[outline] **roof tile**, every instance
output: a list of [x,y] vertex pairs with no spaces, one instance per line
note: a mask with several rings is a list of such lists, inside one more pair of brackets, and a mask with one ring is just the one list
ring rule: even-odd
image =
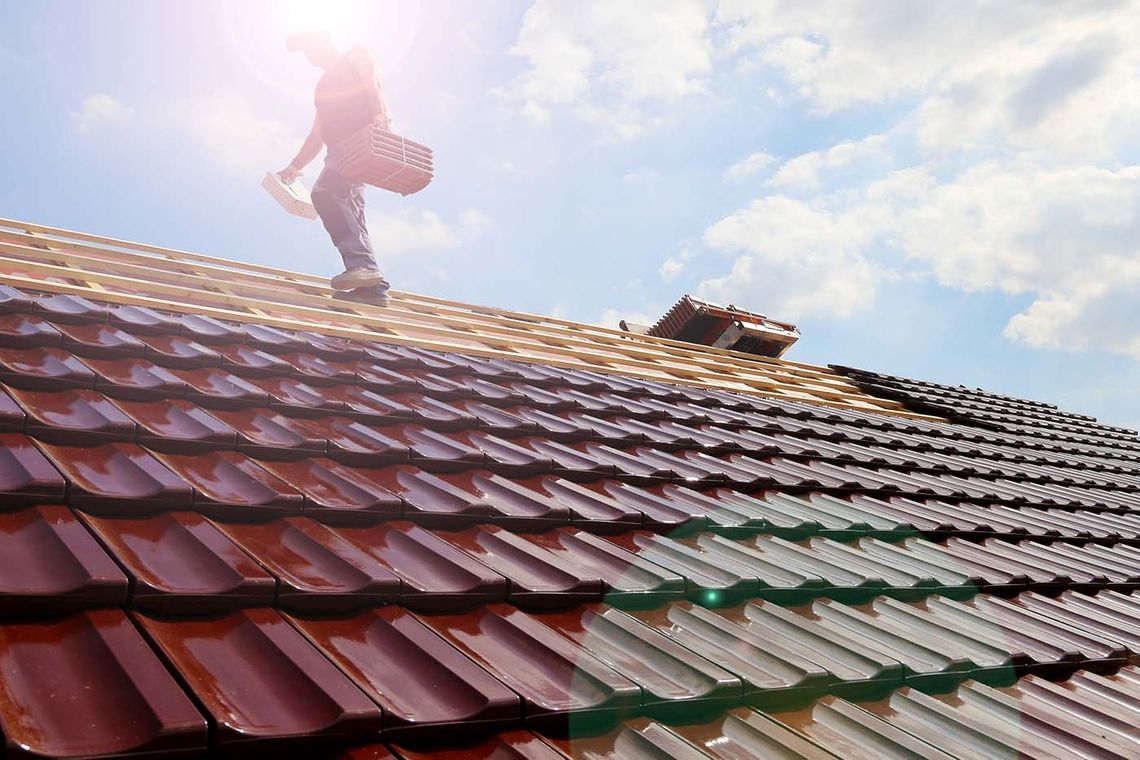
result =
[[92,387],[95,382],[95,374],[89,366],[76,358],[69,352],[59,348],[44,347],[22,349],[0,348],[0,380],[12,387],[33,390],[52,390],[79,387]]
[[0,346],[11,349],[21,349],[50,347],[57,348],[61,346],[62,334],[54,325],[33,314],[5,313],[0,318]]
[[131,577],[131,604],[134,608],[161,614],[192,614],[213,613],[238,607],[273,604],[276,581],[206,519],[194,512],[168,512],[144,518],[115,518],[86,515],[81,517]]
[[249,406],[267,406],[269,398],[268,393],[252,383],[225,370],[216,368],[203,368],[199,369],[171,369],[172,374],[186,384],[186,394],[188,399],[212,408],[241,408]]
[[86,445],[115,440],[131,441],[135,436],[136,423],[103,395],[93,390],[73,389],[50,392],[42,392],[13,389],[10,394],[26,412],[28,418],[24,428],[27,433],[43,441]]
[[8,665],[0,682],[0,723],[11,750],[41,756],[141,755],[200,751],[206,748],[206,722],[121,610],[96,610],[48,621],[0,623],[0,653]]
[[436,534],[441,538],[471,555],[508,579],[507,599],[516,606],[532,610],[560,609],[586,602],[601,600],[603,591],[602,580],[587,569],[572,562],[563,554],[554,554],[523,538],[496,526],[478,526],[455,532]]
[[78,355],[103,358],[141,357],[146,347],[138,338],[108,324],[102,323],[69,324],[59,323],[56,328],[62,335],[61,347],[71,351]]
[[457,650],[410,613],[397,607],[385,607],[364,612],[347,619],[331,619],[291,617],[291,621],[371,698],[384,709],[383,728],[387,738],[415,735],[438,737],[441,729],[453,737],[514,727],[521,723],[520,699],[516,694]]
[[137,424],[136,441],[152,450],[183,454],[218,448],[231,449],[237,445],[238,435],[236,431],[213,414],[188,400],[176,399],[161,401],[135,401],[120,399],[114,403]]
[[84,361],[95,373],[95,388],[112,397],[131,399],[161,399],[181,396],[185,392],[186,383],[170,371],[145,359],[138,358],[116,359],[99,359],[89,358]]
[[53,614],[91,607],[112,607],[122,605],[127,599],[127,578],[67,507],[45,505],[0,513],[0,615]]
[[539,614],[536,618],[576,643],[639,685],[643,692],[642,706],[649,715],[663,719],[690,720],[701,714],[714,714],[740,701],[743,687],[740,679],[715,663],[699,656],[653,628],[614,608],[596,604],[581,606],[563,612]]
[[600,725],[612,724],[624,712],[632,710],[642,702],[642,691],[635,683],[616,672],[582,648],[525,613],[506,604],[493,604],[465,614],[420,616],[422,620],[486,668],[522,698],[524,722],[529,726],[557,731],[584,730]]
[[211,451],[192,455],[161,453],[153,455],[193,488],[193,502],[198,511],[233,517],[244,515],[258,517],[301,511],[303,495],[243,454],[229,451]]
[[[111,443],[90,447],[63,446],[40,443],[39,447],[63,476],[67,478],[68,490],[67,503],[71,506],[90,510],[99,513],[128,515],[160,510],[190,508],[193,490],[184,480],[164,466],[152,455],[137,445],[126,443]],[[4,441],[8,452],[27,451],[25,447]]]
[[[136,619],[209,715],[217,746],[245,752],[281,744],[286,740],[323,740],[373,736],[380,728],[381,710],[276,611],[264,609],[236,611],[221,617],[192,620],[166,620],[135,614]],[[298,741],[291,741],[289,747],[298,748]]]
[[369,476],[370,470],[351,468],[330,459],[315,458],[296,461],[262,461],[258,464],[304,495],[303,511],[306,515],[323,517],[329,522],[352,521],[400,516],[403,510],[403,500],[379,485],[376,479]]
[[[9,273],[27,290],[0,289],[0,647],[10,665],[0,683],[14,698],[0,706],[10,752],[119,756],[200,752],[370,758],[401,756],[644,757],[762,756],[853,757],[1003,754],[1133,756],[1140,649],[1140,436],[1053,407],[969,389],[725,353],[400,292],[386,310],[329,299],[322,279],[0,220]],[[209,714],[209,732],[197,712],[159,714],[137,688],[150,662],[164,677],[147,684],[170,705],[188,691]],[[127,710],[71,726],[56,695],[66,693],[81,718],[111,700]],[[145,657],[97,656],[108,629]],[[45,642],[43,651],[5,645],[16,628]],[[951,416],[950,422],[907,413],[905,405]]]
[[216,526],[277,578],[277,602],[290,610],[321,613],[348,610],[394,601],[400,597],[400,580],[373,557],[355,547],[327,527],[307,518],[287,518],[263,523],[216,522]]
[[145,358],[169,368],[175,367],[190,368],[215,367],[220,365],[221,357],[217,352],[186,336],[158,334],[148,336],[144,335],[137,338],[143,345]]

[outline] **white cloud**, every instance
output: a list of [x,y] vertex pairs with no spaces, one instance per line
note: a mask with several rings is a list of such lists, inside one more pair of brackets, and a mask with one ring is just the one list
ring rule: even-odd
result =
[[1000,45],[983,62],[951,69],[946,76],[935,82],[917,112],[920,137],[929,148],[954,151],[966,146],[989,146],[1002,141],[1021,150],[1091,160],[1107,158],[1117,146],[1131,142],[1140,123],[1140,85],[1134,73],[1140,64],[1140,52],[1129,42],[1140,29],[1140,20],[1134,8],[1130,14],[1105,13],[1103,19],[1080,18],[1039,26],[1023,38],[1014,38]]
[[394,212],[368,211],[367,216],[370,235],[377,254],[381,261],[411,252],[452,250],[477,237],[490,227],[491,221],[483,212],[476,209],[469,209],[461,213],[455,221],[450,223],[432,210],[423,209],[418,211],[402,210]]
[[1005,336],[1039,348],[1104,349],[1140,358],[1140,167],[1107,169],[1085,166],[1051,169],[1032,164],[991,162],[973,166],[949,182],[932,186],[922,197],[898,202],[895,238],[906,256],[930,270],[944,286],[970,291],[993,290],[1034,297],[1029,307],[1009,320]]
[[[719,301],[733,301],[793,319],[810,315],[843,318],[872,307],[884,281],[902,276],[925,278],[954,291],[1006,293],[1026,304],[1004,327],[1007,338],[1040,348],[1100,349],[1140,358],[1140,170],[1134,138],[1140,128],[1140,47],[1130,43],[1140,34],[1140,14],[1133,3],[1063,2],[1029,5],[987,0],[917,4],[904,0],[884,0],[871,6],[838,0],[803,3],[786,0],[721,0],[703,35],[722,71],[757,83],[754,93],[772,92],[767,76],[781,76],[775,108],[791,96],[821,115],[889,103],[882,132],[806,152],[780,163],[757,151],[724,171],[733,182],[768,173],[754,200],[708,226],[694,255],[729,255],[724,272],[697,285],[697,292]],[[630,108],[630,100],[597,88],[605,66],[592,58],[593,67],[574,94],[586,107]],[[688,271],[689,259],[672,255],[660,265],[659,276],[668,283]],[[711,89],[721,71],[700,73]]]
[[133,110],[117,99],[105,93],[93,93],[84,99],[81,110],[70,114],[74,127],[78,133],[84,134],[102,126],[128,123],[134,118]]
[[522,115],[537,125],[545,125],[549,123],[551,119],[551,113],[550,109],[540,104],[536,101],[532,99],[528,99],[523,105],[521,109]]
[[704,281],[697,290],[699,295],[715,302],[745,304],[750,309],[795,321],[808,317],[845,318],[863,310],[873,303],[880,274],[871,263],[860,255],[844,257],[805,256],[785,261],[771,261],[758,257],[739,257],[727,277]]
[[678,258],[670,258],[663,262],[659,269],[660,278],[665,282],[670,282],[676,279],[684,270],[686,263]]
[[877,283],[898,273],[898,267],[929,276],[945,287],[970,292],[995,291],[1031,298],[1030,306],[1009,320],[1004,335],[1038,348],[1105,349],[1140,358],[1140,166],[1113,170],[1088,167],[1045,169],[1031,162],[993,160],[970,166],[941,182],[924,166],[895,171],[853,190],[840,190],[803,200],[776,193],[764,196],[707,228],[703,239],[708,248],[736,254],[728,274],[702,282],[697,291],[719,301],[734,300],[791,320],[807,315],[844,318],[874,305]]
[[882,0],[872,8],[840,0],[819,0],[810,4],[786,0],[721,0],[716,20],[728,29],[729,49],[784,72],[801,95],[822,110],[833,111],[858,103],[881,102],[903,93],[918,91],[948,71],[995,58],[994,50],[1011,39],[1031,37],[1036,29],[1079,14],[1078,5],[1093,11],[1092,3],[1056,2],[1047,7],[1006,3],[996,0],[966,0],[915,5],[907,0]]
[[669,283],[677,279],[685,270],[688,264],[695,255],[695,251],[690,245],[686,244],[678,249],[676,253],[664,261],[659,268],[659,276],[662,282]]
[[862,253],[875,236],[875,216],[862,209],[830,208],[824,205],[813,205],[784,196],[771,196],[759,199],[708,228],[703,241],[711,248],[739,253],[727,275],[701,282],[697,293],[719,303],[735,302],[780,318],[799,319],[806,316],[847,317],[874,303],[879,271]]
[[916,199],[896,199],[896,230],[899,242],[907,256],[928,264],[943,284],[965,290],[998,289],[1011,294],[1056,290],[1074,290],[1089,282],[1122,275],[1117,262],[1132,259],[1140,252],[1140,167],[1110,170],[1087,167],[1047,169],[1031,164],[990,161],[968,168],[952,180],[932,186]]
[[875,166],[888,158],[884,150],[884,139],[882,135],[873,135],[858,141],[844,141],[825,150],[808,152],[795,157],[785,162],[767,181],[769,185],[787,191],[812,191],[819,188],[822,175],[837,169],[849,169],[854,166]]
[[1140,48],[1131,44],[1140,30],[1140,16],[1133,2],[1102,3],[1071,0],[1042,4],[1010,3],[1003,0],[967,0],[916,4],[905,0],[884,0],[869,7],[840,0],[806,3],[789,0],[721,0],[715,22],[727,32],[727,51],[782,73],[799,95],[820,112],[836,112],[856,105],[882,103],[905,97],[918,98],[917,129],[927,146],[956,151],[968,146],[990,146],[995,139],[1020,147],[1104,158],[1111,146],[1132,140],[1140,123],[1140,80],[1134,75],[1140,62]]
[[[233,92],[219,92],[208,96],[179,102],[171,110],[172,114],[188,133],[192,142],[209,160],[222,169],[255,176],[283,167],[292,159],[305,137],[293,127],[277,119],[269,118],[257,113],[247,99]],[[319,170],[309,169],[310,179],[305,183],[311,185]]]
[[488,229],[491,225],[491,218],[483,212],[477,209],[468,209],[460,214],[460,223],[462,227],[470,233],[475,234],[481,233]]
[[1094,286],[1067,293],[1050,293],[1037,300],[1027,309],[1010,320],[1005,330],[1006,337],[1037,348],[1060,349],[1075,351],[1099,348],[1140,359],[1140,284],[1140,274],[1134,272],[1119,284]]
[[1063,0],[1047,4],[1013,3],[1003,0],[915,3],[908,0],[882,0],[871,7],[843,0],[646,0],[565,2],[538,0],[526,13],[511,52],[525,60],[527,70],[502,92],[535,122],[546,124],[561,111],[595,125],[604,135],[631,140],[672,119],[683,100],[713,95],[718,73],[782,75],[788,87],[775,87],[761,75],[751,91],[780,105],[786,89],[822,114],[858,106],[918,99],[910,118],[926,148],[952,151],[1007,142],[1019,148],[1105,158],[1114,146],[1131,143],[1140,126],[1140,46],[1131,44],[1140,34],[1140,16],[1134,3]]
[[727,168],[724,173],[726,179],[733,182],[741,182],[755,175],[764,172],[778,160],[773,156],[765,152],[754,152]]
[[533,122],[547,123],[555,109],[564,109],[585,120],[600,125],[605,133],[620,140],[632,138],[660,119],[648,111],[650,104],[667,104],[705,90],[705,78],[712,70],[712,44],[708,34],[712,0],[577,0],[570,2],[539,0],[525,12],[521,29],[510,52],[526,60],[527,69],[505,92]]

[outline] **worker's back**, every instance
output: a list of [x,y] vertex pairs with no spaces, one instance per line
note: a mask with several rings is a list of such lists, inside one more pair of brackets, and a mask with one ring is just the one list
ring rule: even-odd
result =
[[328,146],[334,146],[342,140],[380,117],[387,122],[387,108],[379,83],[374,75],[367,75],[363,72],[373,70],[366,54],[362,49],[354,49],[345,55],[321,77],[316,87],[314,100],[324,142]]

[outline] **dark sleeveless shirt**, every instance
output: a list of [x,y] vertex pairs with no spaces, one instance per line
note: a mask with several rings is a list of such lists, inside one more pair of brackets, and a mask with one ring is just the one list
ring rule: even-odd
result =
[[[333,146],[349,135],[372,122],[375,117],[382,114],[375,113],[368,92],[373,88],[378,88],[378,82],[365,80],[346,54],[321,77],[316,87],[314,100],[323,140],[327,146]],[[383,95],[379,100],[383,108]]]

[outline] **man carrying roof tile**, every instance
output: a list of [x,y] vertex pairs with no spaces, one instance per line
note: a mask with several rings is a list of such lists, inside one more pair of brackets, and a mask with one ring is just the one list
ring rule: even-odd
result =
[[302,51],[311,64],[325,71],[315,88],[316,115],[310,133],[295,157],[277,176],[289,183],[317,156],[322,146],[327,146],[325,165],[311,192],[312,202],[326,230],[344,260],[345,271],[333,277],[330,284],[334,290],[349,292],[352,297],[387,306],[389,285],[377,265],[366,224],[362,183],[346,179],[338,170],[338,147],[342,140],[374,121],[389,122],[388,111],[372,58],[363,48],[357,47],[345,53],[333,45],[327,33],[319,31],[306,31],[288,36],[286,43],[288,51]]

